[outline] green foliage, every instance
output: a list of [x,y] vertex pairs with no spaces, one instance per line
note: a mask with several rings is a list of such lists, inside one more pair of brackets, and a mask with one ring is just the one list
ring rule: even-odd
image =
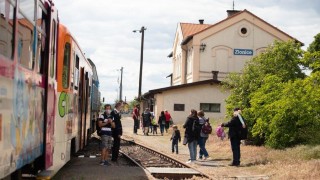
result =
[[[302,58],[302,51],[299,45],[292,42],[274,42],[264,53],[255,57],[248,62],[243,70],[242,74],[231,74],[224,82],[224,86],[231,89],[231,94],[227,100],[227,110],[229,111],[236,106],[244,109],[243,114],[246,118],[248,123],[250,138],[257,144],[265,144],[274,148],[283,148],[293,146],[299,144],[320,144],[320,133],[319,129],[320,125],[320,73],[314,70],[309,78],[301,70],[302,65],[311,65],[306,59],[306,57]],[[315,62],[310,67],[320,67],[318,61]],[[311,53],[315,58],[314,54],[319,52]]]
[[303,60],[303,65],[307,68],[308,68],[313,72],[319,71],[320,69],[320,33],[318,33],[314,38],[316,39],[309,45],[308,50],[309,51],[305,52]]
[[314,37],[314,41],[310,44],[308,48],[308,52],[314,53],[312,52],[320,51],[320,33],[319,33],[315,36]]

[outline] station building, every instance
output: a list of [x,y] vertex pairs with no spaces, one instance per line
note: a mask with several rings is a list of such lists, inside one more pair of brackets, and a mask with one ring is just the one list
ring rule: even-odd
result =
[[289,35],[255,15],[247,10],[238,11],[236,10],[228,10],[226,18],[221,21],[214,24],[205,24],[203,20],[199,20],[199,24],[187,23],[179,23],[176,30],[172,51],[168,57],[172,59],[172,72],[169,76],[171,79],[171,85],[167,87],[151,90],[143,95],[143,107],[151,107],[157,118],[164,109],[169,111],[175,123],[181,123],[185,121],[191,109],[204,110],[207,117],[217,119],[224,118],[226,114],[225,101],[230,94],[229,90],[222,89],[221,82],[229,73],[233,72],[240,73],[247,61],[260,53],[264,52],[266,48],[276,40],[280,41],[297,40]]

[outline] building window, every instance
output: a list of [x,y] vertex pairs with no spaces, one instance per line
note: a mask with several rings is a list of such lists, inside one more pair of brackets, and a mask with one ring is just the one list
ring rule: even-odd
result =
[[217,112],[219,113],[221,108],[221,104],[219,103],[200,103],[200,109],[204,111],[205,112]]
[[241,33],[245,35],[247,33],[247,29],[244,27],[242,28],[241,29]]
[[184,111],[185,109],[185,104],[174,104],[174,111]]
[[245,37],[247,37],[249,35],[250,31],[250,29],[248,25],[244,24],[242,25],[238,28],[238,32],[240,36]]

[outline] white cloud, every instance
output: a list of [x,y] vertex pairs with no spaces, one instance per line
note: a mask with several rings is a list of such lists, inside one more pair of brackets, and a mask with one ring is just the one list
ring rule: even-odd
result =
[[[141,34],[132,32],[133,29],[140,29],[143,25],[148,29],[145,31],[144,52],[143,76],[142,85],[142,94],[151,89],[170,86],[170,78],[166,78],[172,71],[171,61],[167,56],[171,51],[172,46],[176,29],[179,22],[186,22],[197,23],[199,19],[205,19],[205,23],[213,24],[227,17],[226,10],[232,9],[232,0],[160,0],[119,0],[115,1],[109,0],[53,0],[59,12],[60,22],[66,25],[77,40],[87,57],[93,60],[97,68],[101,87],[100,90],[107,102],[113,102],[117,97],[119,86],[117,80],[120,75],[119,68],[124,67],[123,82],[123,99],[126,95],[127,100],[131,100],[138,95],[140,52]],[[271,24],[290,35],[305,43],[305,50],[313,40],[315,35],[319,33],[320,25],[320,1],[316,0],[308,0],[308,3],[296,0],[273,0],[263,1],[245,0],[239,1],[235,0],[235,9],[241,10],[246,9]]]

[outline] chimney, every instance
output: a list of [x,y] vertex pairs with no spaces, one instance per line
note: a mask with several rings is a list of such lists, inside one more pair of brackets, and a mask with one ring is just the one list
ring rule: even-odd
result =
[[199,19],[199,23],[202,24],[204,23],[204,19]]
[[241,11],[237,10],[227,10],[227,13],[228,17],[229,17]]
[[213,80],[218,80],[218,75],[219,71],[212,71],[213,76]]

